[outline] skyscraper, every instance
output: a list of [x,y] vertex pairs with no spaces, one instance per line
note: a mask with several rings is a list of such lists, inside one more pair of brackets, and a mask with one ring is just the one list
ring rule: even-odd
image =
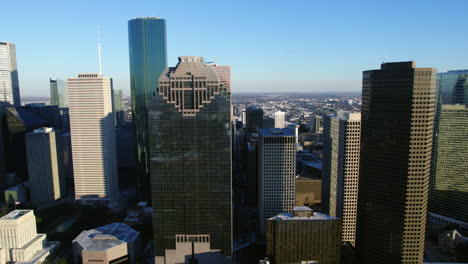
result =
[[263,128],[263,116],[264,112],[262,108],[261,108],[254,105],[249,107],[246,110],[246,128],[248,133],[258,133],[259,129]]
[[0,114],[5,112],[4,111],[7,106],[21,106],[20,97],[18,75],[17,63],[16,58],[16,48],[15,44],[6,42],[0,42]]
[[78,78],[68,78],[71,138],[73,151],[72,153],[75,188],[75,198],[81,202],[86,203],[108,203],[118,198],[118,181],[116,161],[116,148],[114,124],[114,119],[112,111],[112,100],[111,79],[105,77],[100,73],[84,73],[78,75]]
[[312,120],[312,132],[315,133],[322,133],[323,131],[323,116],[318,115],[314,115],[313,119]]
[[271,129],[260,129],[259,148],[258,152],[259,170],[259,201],[258,201],[260,228],[260,233],[265,233],[265,226],[268,219],[282,212],[291,212],[295,204],[295,188],[296,166],[295,162],[296,158],[296,142],[294,133],[288,129],[281,129],[273,128]]
[[148,154],[148,144],[147,103],[158,87],[158,79],[167,66],[166,35],[166,22],[164,19],[152,17],[130,19],[128,24],[129,42],[130,68],[132,115],[136,130],[137,148],[137,156],[141,175],[138,181],[138,187],[143,191],[142,196],[148,196],[149,188],[149,177],[144,176],[149,173]]
[[322,179],[323,183],[322,200],[322,209],[324,213],[337,217],[342,219],[343,223],[342,242],[350,242],[353,246],[355,242],[356,221],[359,169],[360,134],[361,118],[361,114],[341,111],[338,111],[336,115],[324,116],[324,128],[323,175]]
[[52,128],[43,127],[43,128],[36,129],[31,133],[26,134],[27,162],[29,174],[29,180],[31,197],[31,201],[36,205],[41,205],[45,203],[54,201],[64,196],[66,187],[65,182],[65,174],[63,163],[63,150],[62,139],[60,131],[56,131]]
[[19,106],[17,107],[7,107],[5,110],[5,129],[3,134],[5,146],[5,152],[9,155],[5,155],[6,163],[6,171],[12,173],[16,173],[18,177],[24,180],[28,180],[28,169],[25,165],[27,162],[26,146],[25,139],[25,134],[32,131],[37,128],[49,126],[48,122],[38,114],[31,111],[26,107]]
[[275,128],[284,128],[285,126],[285,112],[279,111],[275,112],[274,114]]
[[383,63],[380,70],[372,70],[363,72],[363,91],[360,162],[356,247],[361,263],[365,264],[372,263],[393,264],[400,263],[422,263],[423,259],[431,153],[435,103],[436,70],[431,68],[416,68],[414,62],[398,62],[396,63]]
[[114,90],[114,96],[113,105],[115,122],[115,126],[117,127],[121,126],[124,120],[124,109],[123,100],[122,102],[123,95],[122,90],[118,89],[119,90]]
[[[186,254],[191,254],[191,248],[186,239],[194,239],[196,253],[204,248],[206,253],[220,252],[225,256],[232,256],[231,175],[231,132],[230,111],[231,93],[223,85],[220,78],[212,67],[205,65],[201,57],[179,57],[179,62],[176,67],[167,68],[159,79],[159,87],[148,107],[152,199],[153,205],[153,227],[156,263],[175,263],[183,260]],[[175,248],[183,241],[185,246]]]
[[439,73],[437,77],[437,98],[436,117],[434,131],[434,138],[429,199],[429,211],[461,221],[468,222],[468,162],[461,162],[467,159],[468,153],[468,110],[468,70],[461,70],[459,71],[451,71],[444,73]]
[[49,80],[50,84],[50,104],[58,106],[60,108],[64,108],[68,107],[68,90],[67,83],[64,81],[60,79],[51,79]]

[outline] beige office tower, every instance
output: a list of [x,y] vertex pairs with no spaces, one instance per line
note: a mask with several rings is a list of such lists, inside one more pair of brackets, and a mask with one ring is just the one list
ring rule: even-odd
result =
[[292,213],[295,203],[296,154],[296,141],[294,133],[290,130],[285,128],[283,129],[272,128],[270,129],[260,129],[258,158],[259,164],[258,163],[259,180],[258,184],[259,192],[258,206],[259,206],[260,233],[265,234],[266,220],[282,212]]
[[90,74],[79,74],[77,78],[72,78],[68,79],[69,104],[70,125],[72,146],[73,151],[72,155],[74,175],[75,191],[75,199],[84,203],[108,203],[118,198],[118,179],[116,161],[116,143],[114,125],[114,118],[112,110],[112,98],[111,79],[105,77],[101,74],[92,73]]
[[360,166],[356,239],[356,249],[362,264],[419,264],[423,263],[427,206],[435,105],[436,68],[417,68],[414,62],[383,63],[380,70],[364,71],[363,78]]
[[323,126],[324,143],[323,160],[323,175],[322,180],[323,184],[322,199],[322,209],[324,213],[337,217],[342,219],[343,223],[342,242],[350,242],[353,246],[355,241],[356,220],[359,168],[360,134],[361,114],[342,111],[338,111],[335,115],[325,116]]
[[275,128],[284,128],[285,126],[285,112],[279,111],[275,112],[274,114]]
[[55,131],[53,128],[46,127],[37,129],[25,135],[30,189],[31,199],[32,203],[38,206],[50,202],[57,200],[65,196],[65,173],[63,163],[63,150],[62,137],[60,131]]

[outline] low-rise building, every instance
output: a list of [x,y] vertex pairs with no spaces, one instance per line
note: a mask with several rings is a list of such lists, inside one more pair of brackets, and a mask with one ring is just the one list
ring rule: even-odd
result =
[[113,223],[108,225],[103,226],[90,230],[85,230],[73,240],[73,244],[74,260],[75,264],[94,264],[97,262],[101,264],[126,263],[135,263],[138,258],[139,258],[142,246],[140,244],[140,233],[131,228],[127,225],[123,223]]
[[27,200],[28,184],[28,182],[24,182],[12,187],[5,190],[4,193],[5,202],[9,204],[22,203],[26,202]]
[[267,241],[267,255],[272,262],[276,264],[291,263],[314,263],[314,261],[321,264],[338,264],[340,259],[341,231],[342,224],[341,219],[324,214],[316,212],[305,206],[296,206],[292,213],[282,213],[267,220]]

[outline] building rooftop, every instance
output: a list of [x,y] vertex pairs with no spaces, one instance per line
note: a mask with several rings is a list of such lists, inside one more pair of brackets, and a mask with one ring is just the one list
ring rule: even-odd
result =
[[[7,189],[4,191],[17,191],[21,189],[23,189],[29,187],[29,185],[27,181],[14,186]],[[16,174],[15,175],[16,177]]]
[[438,73],[438,75],[442,75],[455,74],[468,74],[468,69],[463,69],[461,70],[453,70],[446,72]]
[[[296,221],[300,220],[304,221],[305,220],[309,221],[320,220],[336,220],[340,219],[329,215],[317,212],[314,212],[312,216],[308,217],[296,217],[295,218],[294,213],[281,213],[275,216],[268,219],[269,220],[280,221]],[[296,209],[296,208],[297,207],[293,208]]]
[[284,128],[273,128],[269,129],[260,129],[260,136],[265,137],[280,137],[291,136],[295,136],[295,135],[290,129]]
[[38,128],[33,130],[33,133],[49,133],[54,131],[54,128],[50,127],[41,127],[43,128]]
[[78,76],[78,78],[103,78],[103,74],[101,73],[79,73]]
[[3,219],[17,219],[34,210],[15,210],[0,218],[0,220]]
[[119,245],[125,243],[131,243],[135,241],[140,233],[123,223],[113,223],[95,229],[89,230],[84,231],[77,236],[73,241],[79,243],[84,250],[91,251],[100,251],[108,249]]
[[361,113],[357,112],[341,111],[339,111],[336,113],[336,117],[341,120],[350,121],[360,121],[361,119]]
[[416,68],[416,62],[412,61],[405,61],[403,62],[393,62],[383,63],[381,64],[381,68],[382,70],[391,69],[407,69]]

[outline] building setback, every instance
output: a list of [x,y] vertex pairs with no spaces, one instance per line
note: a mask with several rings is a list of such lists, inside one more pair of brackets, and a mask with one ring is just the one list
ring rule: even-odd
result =
[[27,163],[29,174],[29,179],[31,198],[32,204],[39,205],[57,200],[64,197],[66,189],[65,178],[66,180],[63,162],[63,148],[62,139],[60,131],[55,131],[51,128],[43,128],[36,129],[31,133],[26,134]]
[[468,154],[468,70],[460,70],[458,71],[449,71],[445,73],[439,73],[437,77],[437,97],[436,117],[434,131],[434,138],[431,173],[429,200],[429,211],[447,217],[468,223],[468,162],[460,162],[465,160]]
[[87,73],[83,74],[79,74],[77,78],[68,78],[69,97],[71,140],[73,150],[72,154],[75,190],[75,199],[84,203],[108,203],[118,198],[118,179],[116,161],[116,148],[114,124],[114,118],[112,110],[112,98],[111,79],[104,77],[99,73]]
[[423,263],[424,245],[432,140],[435,105],[436,70],[432,68],[416,68],[414,62],[399,62],[395,63],[383,63],[380,70],[363,71],[363,91],[360,163],[356,248],[362,264],[375,263],[388,264]]
[[356,220],[359,171],[360,134],[361,118],[361,114],[341,111],[334,115],[324,117],[324,131],[323,172],[322,211],[330,215],[343,219],[343,242],[349,242],[354,246],[355,242]]
[[6,42],[0,42],[0,114],[4,112],[5,108],[9,106],[21,106],[20,97],[18,74],[17,64],[16,57],[16,48],[15,44]]
[[267,246],[266,253],[272,262],[276,264],[303,263],[336,264],[340,263],[341,227],[341,220],[335,217],[320,213],[314,212],[308,207],[304,206],[296,206],[293,213],[283,213],[268,219],[267,228]]
[[148,105],[148,115],[150,142],[150,163],[153,210],[153,234],[156,259],[156,263],[178,263],[184,260],[184,256],[192,253],[188,238],[196,240],[195,247],[197,255],[202,253],[228,256],[232,255],[231,160],[230,91],[225,88],[213,67],[206,65],[201,57],[186,56],[180,58],[176,67],[167,68],[159,79],[159,86],[154,98]]
[[60,243],[53,241],[47,241],[46,234],[37,234],[36,225],[36,219],[33,210],[15,210],[0,218],[0,263],[38,264],[43,262]]
[[258,200],[260,233],[264,234],[265,230],[266,220],[282,212],[291,212],[295,204],[295,190],[296,166],[295,162],[296,158],[296,144],[295,135],[288,129],[261,129],[258,146],[259,176],[259,198]]

